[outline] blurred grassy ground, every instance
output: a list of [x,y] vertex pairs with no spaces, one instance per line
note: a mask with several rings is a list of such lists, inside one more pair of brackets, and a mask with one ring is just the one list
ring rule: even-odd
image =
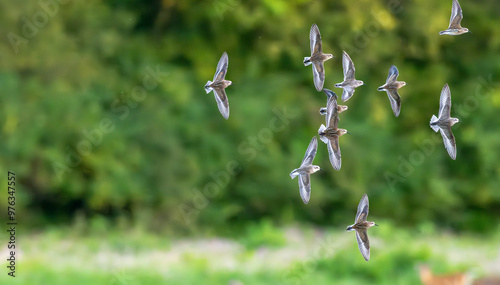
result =
[[301,225],[283,229],[273,227],[269,221],[249,227],[246,232],[226,238],[204,237],[181,239],[167,239],[163,236],[146,234],[140,229],[108,232],[105,239],[100,233],[79,235],[78,228],[56,228],[24,237],[19,257],[20,262],[16,278],[12,279],[4,274],[0,275],[0,284],[75,284],[125,285],[130,284],[172,284],[195,285],[202,284],[225,285],[230,280],[239,280],[246,284],[413,284],[420,284],[416,267],[423,263],[429,264],[435,273],[470,272],[477,276],[498,274],[500,267],[500,230],[489,236],[443,234],[435,231],[431,224],[411,232],[395,228],[387,221],[378,221],[381,226],[370,230],[371,244],[371,261],[366,263],[359,252],[353,233],[331,228],[314,228]]

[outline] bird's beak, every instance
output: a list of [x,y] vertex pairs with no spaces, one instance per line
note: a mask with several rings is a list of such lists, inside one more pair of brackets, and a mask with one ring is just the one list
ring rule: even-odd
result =
[[469,29],[468,33],[472,33]]
[[377,226],[379,225],[375,224],[373,225]]
[[345,132],[350,135],[351,135],[351,133],[347,131]]
[[320,168],[321,171],[325,171],[325,170]]
[[364,84],[363,82],[362,86],[366,86],[365,82]]

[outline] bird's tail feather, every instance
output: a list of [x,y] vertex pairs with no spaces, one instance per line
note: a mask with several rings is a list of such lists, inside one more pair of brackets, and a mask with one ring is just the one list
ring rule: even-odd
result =
[[318,130],[318,134],[321,135],[325,133],[323,132],[327,129],[326,128],[322,123]]
[[438,132],[439,128],[437,125],[434,124],[438,121],[438,118],[434,115],[432,115],[430,122],[430,127],[436,132]]
[[298,173],[297,169],[294,169],[290,174],[291,178],[293,179],[300,174]]
[[208,81],[204,88],[207,94],[211,92],[213,89],[213,88],[209,86],[209,85],[213,83],[212,81]]
[[318,128],[318,133],[320,136],[320,140],[324,142],[326,144],[328,144],[329,140],[328,138],[324,136],[326,128],[322,123],[319,129]]
[[328,144],[329,140],[328,138],[323,135],[320,135],[320,140],[326,144]]
[[313,62],[310,61],[310,57],[304,57],[304,61],[303,62],[305,66],[307,66],[311,64]]

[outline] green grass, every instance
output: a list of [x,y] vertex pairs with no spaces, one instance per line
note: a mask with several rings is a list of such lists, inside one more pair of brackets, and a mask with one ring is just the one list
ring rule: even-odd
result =
[[105,235],[101,232],[79,233],[74,229],[53,229],[40,233],[25,235],[22,239],[21,253],[18,257],[17,277],[10,278],[5,268],[0,276],[0,284],[103,284],[107,285],[152,284],[227,284],[231,280],[237,280],[247,284],[421,284],[415,267],[422,263],[428,263],[434,271],[442,273],[460,271],[469,271],[479,275],[487,273],[485,265],[498,259],[498,235],[485,238],[474,236],[460,236],[424,231],[410,232],[393,228],[388,222],[370,230],[372,250],[370,262],[365,262],[358,250],[353,233],[329,229],[320,229],[304,226],[284,229],[276,228],[269,222],[262,222],[246,228],[239,237],[228,239],[209,237],[193,239],[166,237],[137,230],[122,232],[112,230]]
[[243,244],[249,249],[255,249],[263,246],[270,247],[278,247],[286,245],[286,239],[284,235],[282,230],[273,226],[271,221],[267,220],[264,220],[259,223],[256,223],[248,225],[245,231],[245,235],[242,235],[239,241]]

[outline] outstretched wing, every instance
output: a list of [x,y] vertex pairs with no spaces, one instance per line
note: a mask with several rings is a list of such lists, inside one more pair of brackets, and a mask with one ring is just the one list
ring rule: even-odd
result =
[[444,128],[440,128],[440,132],[442,136],[445,147],[448,153],[453,160],[457,159],[456,158],[456,144],[454,136],[451,129],[451,126],[449,126]]
[[310,45],[311,55],[316,54],[314,53],[322,52],[322,42],[320,33],[319,29],[316,24],[313,24],[310,31]]
[[316,88],[317,91],[321,91],[323,88],[325,78],[324,63],[322,62],[313,62],[313,76],[314,84]]
[[367,219],[368,214],[369,210],[369,202],[367,194],[364,194],[361,199],[358,205],[357,211],[354,224],[361,222],[362,221],[366,221]]
[[362,229],[360,230],[356,229],[356,237],[358,245],[358,247],[361,253],[366,261],[369,261],[370,257],[370,249],[369,240],[366,229]]
[[452,7],[451,15],[450,19],[449,28],[459,28],[461,23],[462,18],[463,20],[463,15],[462,10],[458,1],[459,0],[453,0]]
[[397,67],[394,65],[392,65],[389,71],[387,81],[386,79],[386,84],[392,82],[396,81],[397,78],[399,74]]
[[341,154],[339,146],[339,137],[337,136],[332,137],[334,138],[330,138],[327,144],[327,147],[329,155],[329,159],[333,168],[338,171],[341,167]]
[[336,95],[335,97],[331,97],[327,102],[327,109],[325,118],[326,122],[326,127],[328,128],[332,127],[335,128],[337,127],[338,117],[338,107]]
[[309,165],[311,165],[313,161],[317,151],[317,140],[316,136],[314,136],[311,141],[306,151],[305,155],[301,164],[301,167]]
[[445,84],[441,92],[440,98],[439,119],[446,119],[450,118],[451,100],[451,93],[448,84]]
[[351,59],[348,54],[344,51],[343,52],[342,61],[343,67],[344,81],[352,80],[355,79],[355,68],[353,63]]
[[351,98],[353,96],[355,89],[350,87],[344,87],[343,90],[342,97],[342,101],[345,102]]
[[215,89],[214,90],[214,94],[216,102],[217,102],[218,108],[220,112],[225,119],[228,119],[229,115],[229,106],[228,99],[225,92],[225,89],[221,88],[217,88]]
[[214,76],[213,81],[219,81],[224,79],[227,72],[228,64],[228,56],[226,52],[224,52],[219,61],[217,67],[216,72]]
[[300,174],[299,177],[299,189],[300,195],[304,203],[306,204],[309,202],[310,198],[311,187],[310,180],[310,175],[308,174]]
[[337,97],[336,93],[329,89],[323,89],[323,91],[327,96],[327,105],[329,100],[337,100],[338,97]]
[[398,117],[400,113],[401,107],[401,99],[398,93],[397,89],[388,89],[386,92],[390,101],[391,105],[391,107],[395,116]]

